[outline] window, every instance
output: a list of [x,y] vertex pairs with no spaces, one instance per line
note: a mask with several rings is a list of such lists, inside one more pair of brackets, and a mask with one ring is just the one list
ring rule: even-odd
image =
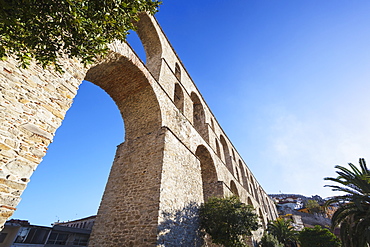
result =
[[88,241],[89,237],[88,235],[76,235],[73,242],[73,245],[82,246],[87,246]]
[[35,228],[31,228],[28,233],[25,239],[22,243],[39,244],[44,244],[48,235],[50,230],[49,229]]
[[67,241],[68,237],[68,234],[62,233],[52,232],[54,233],[51,233],[48,241],[47,244],[48,244],[65,245]]

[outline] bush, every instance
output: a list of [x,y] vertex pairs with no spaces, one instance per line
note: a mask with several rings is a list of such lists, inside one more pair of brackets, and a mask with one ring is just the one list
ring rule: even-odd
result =
[[278,241],[276,237],[274,235],[266,233],[264,235],[259,243],[259,247],[284,247],[284,245]]
[[317,225],[313,228],[304,228],[299,234],[299,239],[301,246],[302,247],[339,247],[340,245],[340,240],[331,232],[327,229]]
[[225,198],[217,198],[215,197],[211,198],[200,207],[200,225],[203,230],[211,236],[213,243],[221,244],[227,247],[240,246],[245,246],[243,239],[243,237],[250,236],[251,232],[258,229],[258,217],[254,212],[253,207],[240,202],[239,198],[235,196]]

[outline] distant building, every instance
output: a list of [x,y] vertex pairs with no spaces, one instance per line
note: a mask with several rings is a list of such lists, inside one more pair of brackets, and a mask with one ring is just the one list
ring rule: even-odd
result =
[[338,205],[333,204],[325,208],[325,212],[313,213],[307,208],[305,206],[309,200],[313,200],[317,202],[319,206],[323,206],[325,204],[326,200],[317,195],[309,197],[297,194],[270,194],[269,196],[275,201],[278,211],[279,217],[292,220],[292,224],[296,230],[301,230],[305,227],[313,227],[316,225],[320,225],[324,227],[330,227],[331,223],[331,218],[333,214],[337,209]]
[[95,214],[94,216],[86,217],[84,218],[71,221],[63,222],[56,222],[52,225],[56,225],[68,227],[75,228],[87,229],[92,230],[92,228],[95,222],[96,216]]
[[303,204],[302,197],[298,195],[286,195],[280,194],[282,195],[269,195],[276,203],[277,210],[280,211],[284,211],[287,209],[294,210],[298,210],[302,208],[303,208]]
[[72,247],[87,246],[96,215],[84,218],[67,222],[57,222],[51,227],[32,225],[27,220],[11,220],[7,221],[3,229],[0,233],[0,247],[46,247],[59,246]]

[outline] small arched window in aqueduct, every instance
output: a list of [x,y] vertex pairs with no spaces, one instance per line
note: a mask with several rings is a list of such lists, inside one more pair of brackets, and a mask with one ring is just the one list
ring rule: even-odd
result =
[[203,195],[204,201],[207,201],[209,197],[214,196],[220,196],[218,192],[218,182],[217,175],[213,160],[207,148],[202,145],[199,145],[196,151],[196,155],[200,161],[201,169],[201,173],[203,189]]
[[236,178],[240,183],[240,178],[238,168],[236,165],[234,168],[235,170]]
[[217,139],[215,138],[216,151],[217,155],[221,158],[220,147]]
[[242,181],[244,188],[246,188],[249,193],[249,190],[246,176],[244,168],[242,163],[240,159],[239,160],[239,167],[241,175]]
[[234,195],[239,197],[239,195],[238,190],[234,181],[231,181],[230,184],[230,189],[231,191]]
[[230,157],[229,149],[226,142],[225,138],[221,135],[220,138],[221,143],[223,150],[225,161],[226,166],[231,173],[233,173],[233,170],[231,156]]
[[184,106],[184,96],[183,91],[179,83],[177,83],[175,84],[174,97],[174,103],[177,108],[182,112],[183,112]]
[[208,129],[205,120],[205,112],[202,104],[201,103],[199,98],[196,93],[192,92],[191,95],[191,99],[193,103],[193,123],[194,127],[199,133],[207,142],[209,141],[208,134]]

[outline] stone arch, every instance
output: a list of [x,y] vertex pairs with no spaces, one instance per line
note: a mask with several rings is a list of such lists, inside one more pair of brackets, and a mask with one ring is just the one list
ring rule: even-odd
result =
[[246,188],[249,193],[248,188],[247,184],[248,184],[244,168],[243,169],[243,165],[240,159],[239,158],[238,164],[239,162],[239,167],[241,175],[242,181],[244,188]]
[[250,184],[249,182],[250,187],[250,191],[254,198],[256,198],[256,193],[254,185],[254,180],[251,174],[250,175],[250,180],[249,178]]
[[144,12],[140,14],[140,20],[136,23],[137,29],[137,33],[143,45],[146,55],[146,65],[148,69],[157,80],[160,75],[161,66],[162,60],[161,62],[162,52],[163,48],[157,31],[155,27],[152,18],[146,13]]
[[174,103],[177,108],[182,112],[183,112],[184,108],[184,94],[182,89],[179,83],[175,83],[174,96]]
[[264,215],[261,209],[261,206],[258,211],[258,213],[262,222],[263,228],[265,229],[266,228],[266,224]]
[[219,145],[217,138],[215,138],[216,151],[217,155],[221,158],[220,146]]
[[230,185],[230,189],[231,191],[234,195],[239,197],[239,193],[235,183],[233,180],[231,180]]
[[231,157],[229,151],[229,149],[226,142],[225,138],[221,135],[220,137],[220,141],[222,146],[224,157],[224,159],[226,166],[231,173],[233,173],[233,170]]
[[240,178],[238,168],[236,165],[234,168],[235,170],[235,174],[238,181],[240,182]]
[[[155,90],[152,86],[151,79],[145,71],[144,67],[125,56],[112,52],[102,61],[87,72],[86,79],[104,89],[111,97],[118,107],[125,123],[125,142],[119,145],[100,206],[90,241],[90,246],[110,246],[118,244],[112,239],[104,238],[110,232],[127,232],[120,241],[128,242],[130,236],[137,236],[137,241],[142,241],[148,237],[145,232],[152,231],[158,227],[158,213],[161,181],[155,170],[160,170],[162,166],[163,135],[159,135],[162,130],[161,111]],[[144,219],[147,223],[144,227],[136,228],[128,225],[139,225]],[[131,208],[146,208],[146,214],[141,214],[140,210],[132,211]],[[114,221],[126,223],[124,224],[110,224]],[[149,156],[153,157],[151,159],[141,159]],[[154,157],[153,153],[161,154]],[[132,190],[136,191],[133,198]],[[148,198],[149,193],[152,198]],[[155,238],[150,240],[155,241]]]
[[176,61],[175,66],[175,77],[179,80],[177,81],[181,81],[181,70],[179,65]]
[[257,186],[255,180],[254,182],[254,186],[255,194],[255,198],[258,203],[261,204],[260,197],[260,193],[258,185]]
[[217,185],[218,181],[216,169],[212,158],[211,155],[205,146],[201,145],[199,145],[195,153],[198,158],[200,162],[203,191],[203,195],[204,201],[207,201],[209,197],[216,196],[220,196],[220,194],[217,189]]
[[254,206],[252,201],[250,197],[248,195],[247,204],[253,206]]
[[154,130],[158,130],[161,126],[161,113],[157,97],[145,74],[130,60],[126,57],[116,53],[111,53],[105,60],[90,69],[87,73],[85,79],[100,87],[109,94],[116,104],[120,111],[125,123],[125,131],[126,141],[129,139],[134,139]]
[[197,94],[193,92],[191,94],[191,99],[193,103],[193,123],[194,127],[199,133],[207,142],[209,141],[208,134],[208,130],[205,120],[206,122],[206,118],[204,109],[202,104]]
[[231,151],[232,149],[232,156],[234,161],[236,161],[234,149],[232,147]]

